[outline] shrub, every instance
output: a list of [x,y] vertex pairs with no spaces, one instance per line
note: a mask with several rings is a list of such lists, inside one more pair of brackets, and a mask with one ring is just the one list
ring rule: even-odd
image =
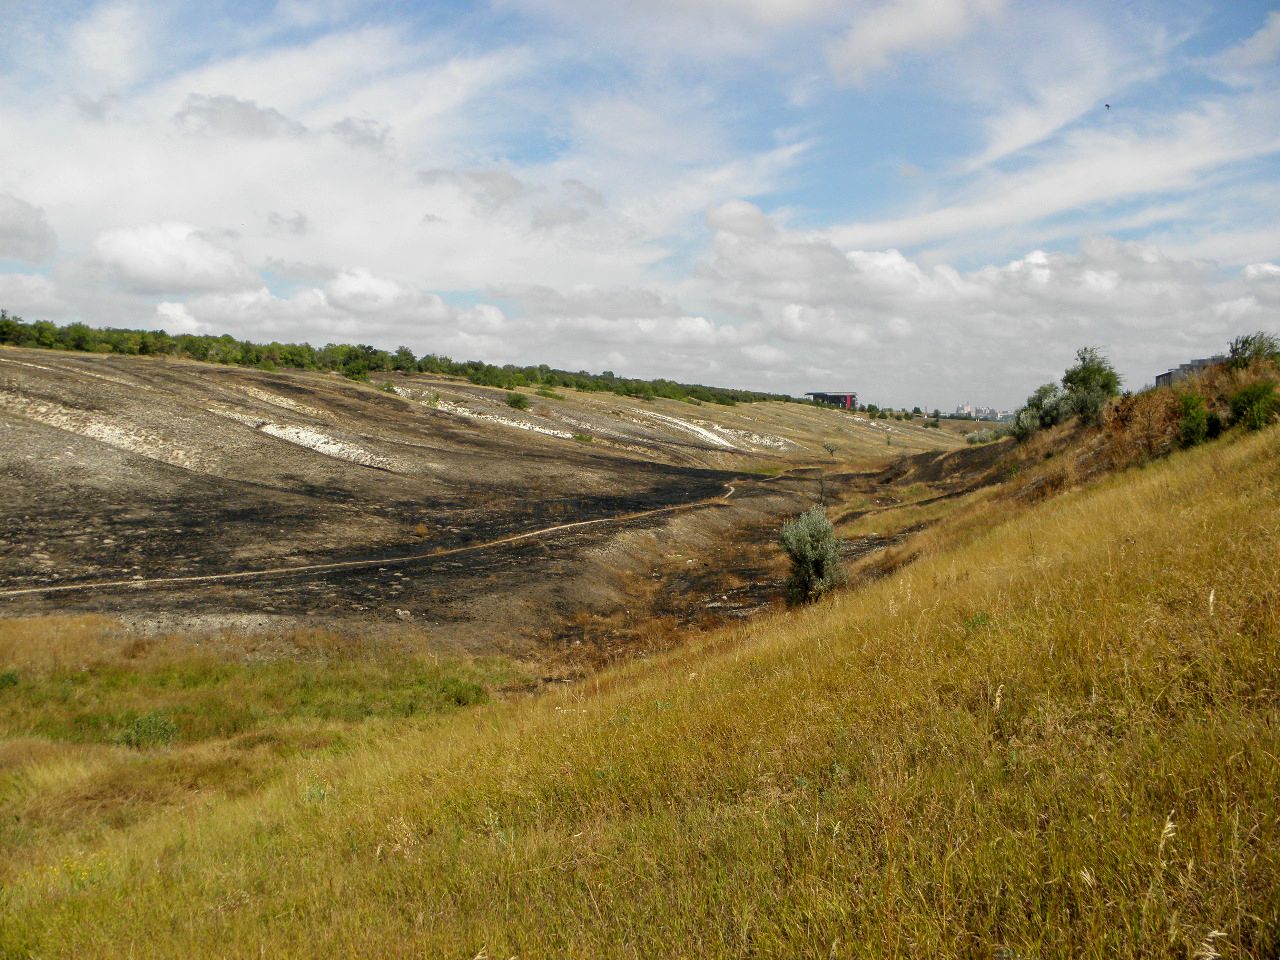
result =
[[118,733],[115,739],[118,744],[136,749],[169,744],[175,740],[178,732],[176,724],[163,713],[153,712],[140,716]]
[[508,393],[506,397],[506,403],[512,408],[518,410],[523,410],[528,409],[529,405],[528,397],[521,393],[512,391]]
[[1260,360],[1280,363],[1280,337],[1260,331],[1254,333],[1240,336],[1234,339],[1230,345],[1227,362],[1228,366],[1233,369],[1243,369]]
[[583,443],[590,443],[594,442],[594,438],[590,434],[579,432],[574,432],[571,437],[576,441]]
[[786,601],[792,606],[815,601],[831,589],[846,582],[847,576],[840,558],[841,540],[836,536],[832,525],[821,508],[816,507],[783,524],[780,540],[791,561],[791,571],[786,584]]
[[1067,369],[1061,379],[1061,388],[1054,384],[1046,384],[1037,389],[1015,416],[1010,432],[1020,441],[1025,440],[1038,429],[1054,426],[1076,416],[1089,425],[1099,425],[1109,400],[1119,393],[1121,378],[1108,359],[1095,347],[1084,347],[1077,351],[1075,365]]
[[1020,441],[1025,440],[1038,429],[1055,425],[1065,419],[1065,396],[1057,384],[1047,383],[1038,388],[1028,398],[1025,404],[1016,414],[1011,426],[1011,433]]
[[1187,448],[1195,446],[1205,441],[1209,434],[1209,415],[1204,398],[1198,394],[1184,394],[1180,399],[1179,441],[1182,447]]
[[1234,423],[1241,424],[1251,430],[1258,430],[1267,425],[1280,411],[1280,397],[1276,393],[1275,382],[1261,381],[1242,388],[1231,397],[1230,404]]
[[16,671],[10,670],[8,671],[0,672],[0,689],[15,686],[19,683],[19,678]]
[[547,386],[543,386],[538,388],[536,392],[538,396],[549,399],[560,400],[564,399],[563,395],[559,394],[554,390]]

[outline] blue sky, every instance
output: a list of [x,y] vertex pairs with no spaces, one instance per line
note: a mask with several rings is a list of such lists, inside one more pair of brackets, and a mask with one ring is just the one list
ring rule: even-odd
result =
[[849,386],[882,403],[949,407],[960,401],[1011,406],[1063,369],[1079,345],[1100,344],[1135,388],[1178,361],[1218,351],[1238,332],[1280,328],[1280,18],[1273,4],[1179,0],[1060,4],[989,0],[505,0],[473,4],[328,2],[230,3],[0,3],[0,132],[0,306],[28,317],[235,334],[260,339],[354,340],[500,362],[537,363],[791,391]]

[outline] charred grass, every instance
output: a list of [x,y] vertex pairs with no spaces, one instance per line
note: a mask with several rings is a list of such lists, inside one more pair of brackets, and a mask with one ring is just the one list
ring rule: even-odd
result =
[[690,956],[1273,957],[1280,948],[1280,633],[1280,438],[1274,430],[1213,444],[1051,499],[980,503],[930,527],[912,565],[809,610],[761,617],[546,697],[446,715],[431,728],[371,731],[345,754],[296,758],[262,791],[184,814],[159,816],[86,845],[53,845],[12,877],[0,903],[0,947],[17,956]]

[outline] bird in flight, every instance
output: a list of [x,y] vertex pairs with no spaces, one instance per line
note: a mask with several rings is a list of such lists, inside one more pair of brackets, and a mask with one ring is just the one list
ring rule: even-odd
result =
[[1111,105],[1108,103],[1109,104],[1104,104],[1104,107],[1107,109],[1105,110],[1109,110],[1111,109]]

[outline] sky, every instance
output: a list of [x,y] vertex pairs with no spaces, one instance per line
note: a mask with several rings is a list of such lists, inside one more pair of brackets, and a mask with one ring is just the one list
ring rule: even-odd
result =
[[499,363],[536,364],[785,392],[848,389],[883,405],[951,408],[962,402],[1010,408],[1069,365],[1078,346],[1098,345],[1135,390],[1177,362],[1221,352],[1238,333],[1280,329],[1280,7],[1248,0],[1077,0],[492,0],[475,3],[339,0],[90,2],[0,0],[0,307],[30,319],[226,334],[261,341],[357,342]]

